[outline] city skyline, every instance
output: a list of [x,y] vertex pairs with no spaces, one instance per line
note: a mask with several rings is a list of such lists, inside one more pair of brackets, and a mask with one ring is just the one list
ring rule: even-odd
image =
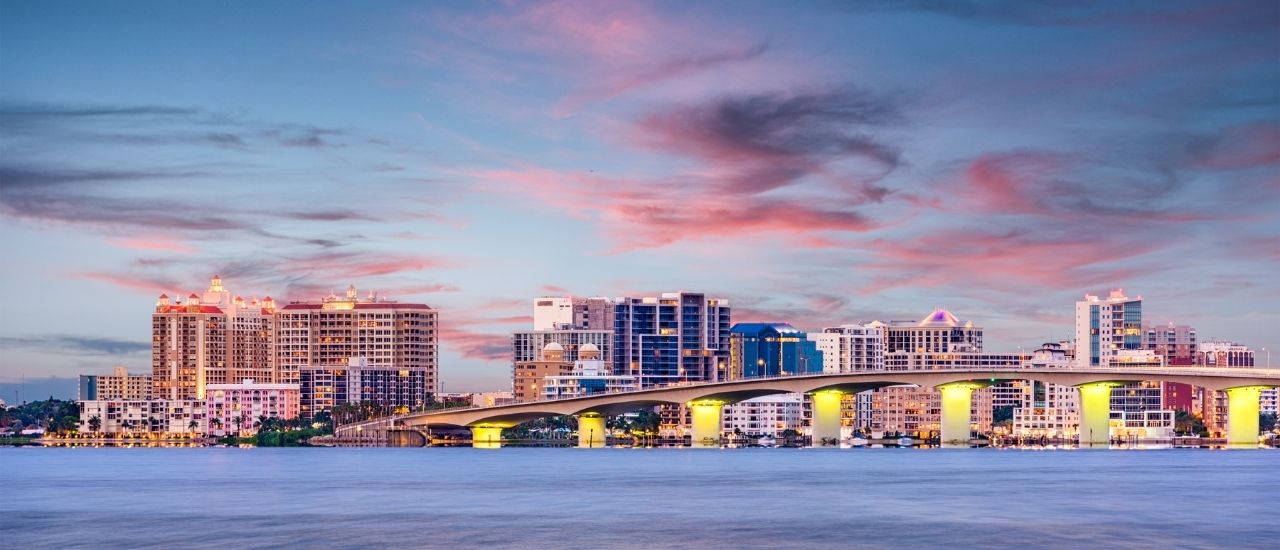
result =
[[1236,340],[1258,350],[1278,345],[1280,286],[1273,273],[1280,260],[1280,64],[1255,46],[1276,30],[1277,5],[1264,2],[1084,5],[882,3],[796,8],[771,4],[388,4],[275,4],[237,12],[202,6],[7,4],[0,25],[0,49],[11,53],[0,67],[0,212],[6,263],[0,281],[11,293],[0,321],[0,385],[58,377],[73,392],[77,373],[106,373],[117,363],[142,373],[150,363],[150,316],[156,295],[187,296],[215,273],[238,295],[312,301],[350,284],[402,302],[425,303],[440,312],[440,377],[449,392],[494,389],[510,384],[511,334],[531,327],[531,300],[542,295],[641,296],[685,290],[729,300],[735,322],[785,322],[808,331],[864,320],[916,319],[941,305],[987,329],[987,350],[1010,351],[1072,336],[1073,302],[1118,286],[1144,297],[1149,322],[1196,326],[1202,339]]

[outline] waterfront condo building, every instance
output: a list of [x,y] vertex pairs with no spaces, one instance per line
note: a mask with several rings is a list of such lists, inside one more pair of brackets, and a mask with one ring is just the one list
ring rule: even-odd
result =
[[891,321],[884,323],[877,321],[869,324],[870,327],[882,327],[885,335],[885,353],[906,352],[924,353],[933,352],[945,353],[954,352],[978,352],[983,350],[983,329],[975,326],[972,321],[960,322],[958,318],[946,309],[938,308],[919,321]]
[[[873,395],[870,428],[876,435],[900,433],[921,439],[939,436],[941,428],[941,393],[935,389],[912,386],[892,386],[877,390]],[[980,433],[985,433],[991,430],[993,411],[990,388],[975,390],[972,395],[971,430]]]
[[1084,300],[1076,302],[1075,321],[1076,347],[1076,361],[1080,367],[1112,367],[1122,350],[1138,350],[1142,348],[1144,333],[1142,327],[1142,297],[1129,299],[1121,289],[1114,289],[1106,299],[1086,294]]
[[316,302],[293,302],[279,309],[274,318],[275,356],[278,374],[275,382],[299,385],[301,389],[302,415],[307,418],[334,405],[346,402],[372,401],[395,408],[415,409],[427,405],[437,390],[437,311],[425,304],[403,303],[383,299],[372,293],[361,299],[352,285],[342,297],[332,294]]
[[[110,399],[106,400],[88,400],[80,402],[79,432],[91,433],[139,435],[151,434],[206,434],[205,405],[203,401],[192,399],[172,400]],[[99,425],[97,430],[92,429],[95,417]]]
[[299,387],[295,384],[256,383],[250,378],[236,384],[211,384],[206,387],[207,396],[204,402],[207,433],[214,436],[237,435],[241,437],[252,436],[257,430],[256,424],[262,417],[291,419],[299,417]]
[[126,367],[118,366],[113,368],[113,375],[79,375],[78,400],[83,401],[106,400],[146,400],[151,398],[152,392],[152,376],[148,374],[138,375],[130,374]]
[[821,373],[823,369],[822,353],[817,350],[816,343],[807,339],[805,333],[786,323],[739,323],[730,328],[730,358],[727,379],[731,380],[755,377]]
[[269,297],[261,302],[234,297],[223,287],[221,278],[215,275],[203,294],[191,293],[185,303],[162,294],[157,300],[152,321],[152,394],[153,398],[176,400],[203,399],[208,384],[227,383],[242,377],[258,377],[269,380],[274,374],[270,351],[272,342],[271,319],[274,312],[274,303]]
[[824,373],[843,373],[877,371],[884,370],[884,346],[885,328],[881,325],[876,326],[853,324],[847,324],[837,327],[829,327],[818,333],[807,334],[808,339],[814,341],[817,349],[822,355]]
[[726,379],[729,357],[730,308],[726,300],[707,298],[704,294],[679,292],[652,297],[617,299],[614,309],[614,336],[613,374],[636,376],[644,388],[670,384],[721,380]]
[[792,430],[798,433],[803,429],[803,400],[801,395],[792,393],[764,396],[725,406],[723,412],[723,422],[722,429],[724,433],[747,438],[749,443],[762,438],[768,438],[781,442],[784,436],[783,431]]

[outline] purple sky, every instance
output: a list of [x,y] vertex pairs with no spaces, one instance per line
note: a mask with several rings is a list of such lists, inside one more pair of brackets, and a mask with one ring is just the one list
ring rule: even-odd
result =
[[6,305],[0,319],[0,384],[105,371],[113,364],[149,369],[149,322],[156,294],[197,291],[217,272],[237,295],[309,300],[350,285],[441,309],[443,378],[450,392],[509,387],[508,333],[530,324],[530,299],[543,294],[624,295],[688,289],[730,299],[736,321],[784,321],[809,330],[857,320],[919,318],[940,305],[987,328],[988,349],[1011,350],[1069,336],[1074,300],[1115,286],[1145,297],[1147,320],[1195,325],[1202,338],[1233,339],[1260,349],[1280,340],[1280,2],[735,2],[341,3],[337,2],[71,3],[9,0],[0,5],[0,226]]

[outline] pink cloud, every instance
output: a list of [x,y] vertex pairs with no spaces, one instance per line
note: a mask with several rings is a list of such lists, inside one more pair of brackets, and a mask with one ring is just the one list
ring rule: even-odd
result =
[[151,294],[171,293],[182,287],[173,280],[145,277],[137,277],[101,272],[85,272],[73,275],[76,277],[110,284],[125,289]]
[[107,239],[107,243],[113,246],[129,249],[168,252],[183,254],[192,254],[199,253],[198,249],[180,240],[166,237],[132,237],[126,238]]
[[896,288],[953,286],[961,284],[976,288],[1006,291],[1041,288],[1070,289],[1093,286],[1106,286],[1136,275],[1153,272],[1155,267],[1142,267],[1137,258],[1169,246],[1166,242],[1133,236],[1125,239],[1099,231],[1034,232],[1023,231],[995,232],[969,229],[962,231],[942,230],[908,239],[877,239],[866,245],[874,258],[860,268],[881,273],[860,291],[869,294]]

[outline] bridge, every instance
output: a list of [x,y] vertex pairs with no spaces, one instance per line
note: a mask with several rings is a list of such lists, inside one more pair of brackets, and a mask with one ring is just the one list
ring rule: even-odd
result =
[[809,393],[813,405],[812,441],[819,442],[839,441],[841,396],[898,384],[937,388],[941,393],[941,441],[945,444],[967,444],[970,438],[972,391],[1010,380],[1029,380],[1080,388],[1080,445],[1098,445],[1108,443],[1111,389],[1129,382],[1154,381],[1182,383],[1228,393],[1228,443],[1234,445],[1258,444],[1260,391],[1280,386],[1280,369],[1163,367],[1076,368],[1072,367],[1025,367],[994,370],[977,368],[808,374],[659,387],[643,390],[495,406],[452,409],[408,414],[338,426],[334,438],[373,437],[388,441],[395,431],[436,428],[471,429],[474,447],[493,448],[501,446],[501,430],[541,418],[564,415],[577,416],[580,447],[603,447],[606,443],[605,418],[663,405],[684,404],[691,410],[693,445],[699,447],[719,446],[723,406],[766,395],[789,393]]

